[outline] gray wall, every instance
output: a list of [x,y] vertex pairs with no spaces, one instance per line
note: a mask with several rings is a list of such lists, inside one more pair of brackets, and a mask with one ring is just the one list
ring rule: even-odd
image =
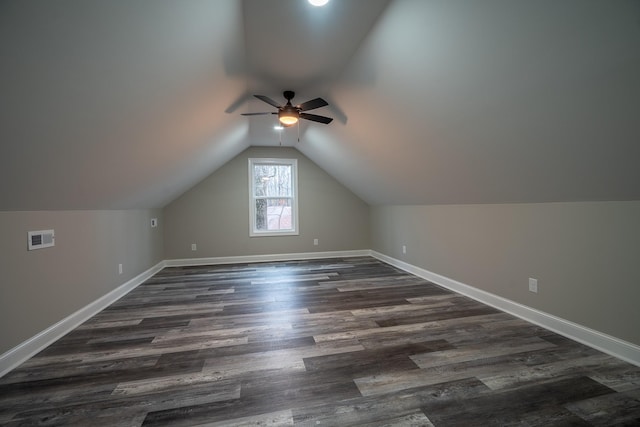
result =
[[[162,260],[162,212],[158,210],[137,210],[133,211],[52,211],[0,212],[0,339],[0,355],[96,300]],[[27,252],[27,231],[55,229],[55,246]],[[149,222],[152,217],[159,217],[159,227],[151,229]],[[123,275],[118,274],[118,263],[123,263]]]
[[[397,206],[372,208],[372,249],[430,271],[639,345],[640,339],[640,201],[625,202],[594,202],[478,205]],[[528,277],[538,279],[539,294],[528,292]],[[402,245],[407,245],[407,254],[402,254]]]
[[[276,147],[250,147],[169,205],[164,208],[165,228],[165,259],[171,259],[330,251],[370,249],[369,206],[317,166],[296,149]],[[258,237],[249,237],[248,161],[249,157],[298,158],[299,236]],[[313,246],[313,238],[319,238],[319,246]],[[191,251],[191,243],[197,243],[197,251]]]

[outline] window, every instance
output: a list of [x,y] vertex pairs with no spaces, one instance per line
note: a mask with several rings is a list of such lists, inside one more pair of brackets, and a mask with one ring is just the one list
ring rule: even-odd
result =
[[297,181],[297,159],[271,159],[249,158],[250,223],[250,236],[298,235]]

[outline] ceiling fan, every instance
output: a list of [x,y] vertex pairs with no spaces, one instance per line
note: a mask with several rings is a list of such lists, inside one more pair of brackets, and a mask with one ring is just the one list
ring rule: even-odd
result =
[[289,127],[297,123],[299,119],[304,119],[325,124],[330,124],[333,118],[312,114],[304,112],[329,105],[323,98],[316,98],[298,105],[292,105],[291,100],[295,97],[295,92],[291,91],[284,91],[283,95],[287,102],[284,106],[280,105],[275,101],[268,97],[263,95],[253,95],[257,98],[277,108],[278,112],[269,112],[243,113],[242,115],[247,116],[277,114],[280,122],[284,127]]

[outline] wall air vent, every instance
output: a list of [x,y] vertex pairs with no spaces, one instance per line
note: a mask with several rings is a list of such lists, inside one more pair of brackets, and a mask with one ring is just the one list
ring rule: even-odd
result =
[[43,230],[39,231],[28,231],[28,250],[32,250],[44,248],[51,247],[55,245],[55,237],[54,230]]

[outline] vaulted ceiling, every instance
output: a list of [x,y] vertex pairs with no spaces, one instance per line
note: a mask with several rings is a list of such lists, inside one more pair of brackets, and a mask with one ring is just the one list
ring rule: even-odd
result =
[[[110,0],[1,0],[0,5],[0,210],[120,209],[162,207],[251,145],[289,145],[297,148],[370,204],[486,203],[640,199],[640,2],[636,0],[389,0],[332,0],[323,8],[312,7],[304,0]],[[279,133],[273,130],[274,116],[243,117],[242,112],[270,111],[272,107],[251,97],[256,92],[280,101],[284,89],[296,90],[295,103],[321,96],[331,105],[311,112],[336,118],[328,125],[307,122]]]

